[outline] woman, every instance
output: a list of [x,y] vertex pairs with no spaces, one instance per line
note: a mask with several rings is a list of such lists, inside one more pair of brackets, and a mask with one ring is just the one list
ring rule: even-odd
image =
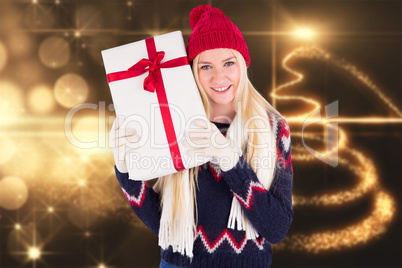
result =
[[118,158],[118,149],[129,144],[132,149],[140,135],[133,130],[120,129],[121,122],[116,119],[111,131],[112,144],[120,144],[114,150],[116,175],[124,193],[137,215],[151,231],[158,235],[161,248],[161,267],[269,267],[272,262],[272,252],[271,243],[278,243],[284,239],[293,220],[292,199],[293,169],[292,170],[289,126],[281,115],[264,99],[252,85],[247,76],[247,69],[250,63],[250,58],[244,38],[236,26],[217,8],[202,5],[193,9],[190,14],[190,24],[193,31],[189,37],[188,54],[206,113],[211,123],[195,122],[204,131],[187,130],[185,145],[192,153],[209,157],[211,161],[201,166],[159,178],[154,187],[150,187],[143,181],[133,181],[128,178],[126,163]]

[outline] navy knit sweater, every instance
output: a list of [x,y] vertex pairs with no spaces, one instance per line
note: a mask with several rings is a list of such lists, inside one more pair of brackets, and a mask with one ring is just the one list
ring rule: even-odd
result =
[[[277,142],[277,155],[275,176],[268,191],[261,185],[255,173],[242,156],[236,166],[226,172],[222,172],[219,167],[209,162],[199,167],[199,172],[197,198],[198,215],[197,230],[193,249],[194,257],[192,261],[186,256],[173,251],[171,246],[166,250],[161,249],[161,258],[167,262],[182,267],[191,267],[214,268],[234,267],[255,268],[270,267],[272,260],[272,251],[271,244],[276,244],[284,239],[293,220],[292,197],[293,171],[291,159],[291,150],[289,126],[283,118],[282,121],[272,122]],[[124,193],[136,214],[151,231],[158,236],[161,213],[159,195],[144,181],[129,180],[128,173],[121,173],[115,168],[117,178]],[[246,240],[244,231],[228,229],[227,226],[233,195],[237,197],[243,207],[245,214],[260,236],[254,240]],[[225,136],[229,124],[213,122]]]

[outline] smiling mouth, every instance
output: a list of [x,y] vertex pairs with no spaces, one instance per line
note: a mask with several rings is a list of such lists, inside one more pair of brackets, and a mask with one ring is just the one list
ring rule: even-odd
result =
[[231,86],[232,85],[227,85],[229,86],[221,87],[211,87],[214,91],[221,92],[227,91]]

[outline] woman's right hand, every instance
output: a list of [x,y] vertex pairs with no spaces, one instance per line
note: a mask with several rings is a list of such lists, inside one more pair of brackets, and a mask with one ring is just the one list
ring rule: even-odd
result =
[[126,151],[133,148],[138,148],[138,142],[140,139],[140,137],[135,129],[131,128],[121,128],[124,122],[124,119],[120,117],[116,117],[113,123],[110,133],[110,141],[113,152],[116,167],[120,173],[127,173],[128,171],[125,159]]

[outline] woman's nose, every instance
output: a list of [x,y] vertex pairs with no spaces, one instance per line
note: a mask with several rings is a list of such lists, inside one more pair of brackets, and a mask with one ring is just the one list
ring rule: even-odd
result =
[[214,70],[213,77],[213,81],[217,83],[223,82],[225,78],[225,74],[224,70],[223,70],[220,68],[215,68]]

